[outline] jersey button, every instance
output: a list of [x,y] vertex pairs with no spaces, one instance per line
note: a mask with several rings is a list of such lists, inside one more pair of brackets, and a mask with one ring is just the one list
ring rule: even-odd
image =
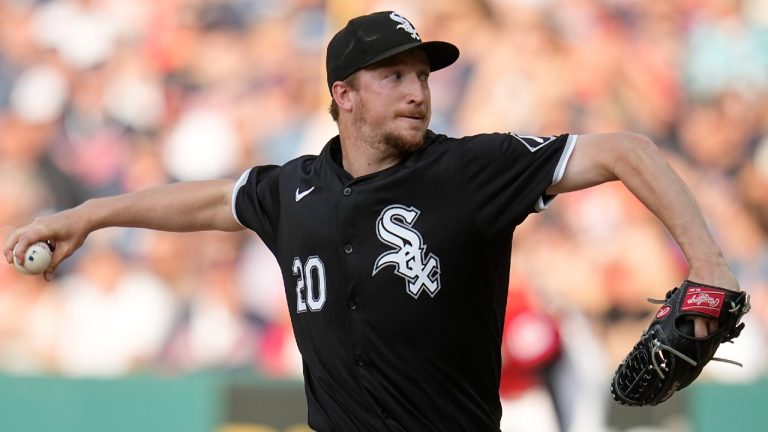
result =
[[348,187],[346,187],[343,189],[343,193],[346,197],[347,196],[351,195],[352,191],[352,189]]
[[355,359],[355,362],[358,367],[363,367],[366,365],[366,361],[365,360],[362,356],[358,355]]
[[349,300],[348,305],[347,303],[348,309],[349,309],[353,311],[357,310],[358,306],[356,302],[353,300]]
[[348,254],[352,253],[353,249],[352,245],[350,244],[346,244],[344,247],[344,252]]

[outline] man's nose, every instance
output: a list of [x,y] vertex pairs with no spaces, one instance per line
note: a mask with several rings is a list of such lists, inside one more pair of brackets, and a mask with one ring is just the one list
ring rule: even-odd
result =
[[422,80],[419,76],[411,76],[407,81],[407,94],[410,102],[416,103],[420,104],[425,102],[428,97],[429,89],[426,82]]

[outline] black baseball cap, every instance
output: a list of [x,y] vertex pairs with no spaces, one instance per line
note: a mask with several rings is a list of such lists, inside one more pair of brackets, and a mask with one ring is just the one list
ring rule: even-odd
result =
[[459,49],[451,43],[440,41],[423,42],[410,21],[393,11],[382,11],[354,18],[332,38],[327,47],[326,65],[328,88],[331,89],[334,82],[343,80],[359,70],[379,61],[416,47],[425,51],[432,72],[453,64],[459,58]]

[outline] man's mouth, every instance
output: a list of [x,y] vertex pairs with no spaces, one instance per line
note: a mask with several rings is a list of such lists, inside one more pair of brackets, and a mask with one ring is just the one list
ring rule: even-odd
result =
[[401,117],[409,119],[418,121],[422,121],[426,118],[426,114],[416,113],[410,113],[406,114],[402,114],[398,116]]

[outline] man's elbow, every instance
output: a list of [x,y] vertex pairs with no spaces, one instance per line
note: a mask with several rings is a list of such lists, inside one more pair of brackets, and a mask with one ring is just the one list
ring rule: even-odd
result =
[[617,141],[623,144],[623,146],[629,153],[642,154],[656,156],[662,156],[659,147],[647,136],[639,133],[631,132],[620,132],[620,137]]
[[612,146],[615,152],[613,156],[614,162],[614,167],[613,171],[619,178],[622,167],[629,167],[634,170],[638,169],[645,163],[662,161],[664,158],[658,146],[648,137],[639,133],[629,132],[617,132],[614,141],[616,145]]

